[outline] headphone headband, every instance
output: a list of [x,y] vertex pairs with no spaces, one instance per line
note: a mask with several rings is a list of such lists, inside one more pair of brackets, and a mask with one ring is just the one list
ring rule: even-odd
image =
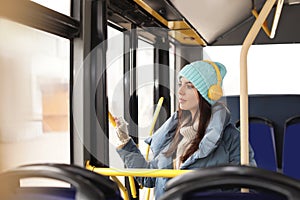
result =
[[219,69],[215,62],[207,60],[202,60],[205,62],[210,63],[208,64],[212,65],[215,70],[217,78],[217,86],[218,84],[221,88],[222,77]]
[[222,80],[222,76],[221,75],[220,70],[217,65],[217,64],[211,61],[207,60],[202,60],[205,62],[209,63],[215,70],[217,78],[217,84],[213,84],[212,87],[211,85],[208,91],[208,98],[214,101],[216,101],[221,98],[223,94],[221,84]]

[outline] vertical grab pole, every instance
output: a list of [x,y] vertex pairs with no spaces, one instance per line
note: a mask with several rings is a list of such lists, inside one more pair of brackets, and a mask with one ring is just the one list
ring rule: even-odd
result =
[[248,51],[250,47],[254,41],[259,31],[271,10],[277,0],[267,0],[262,9],[256,20],[250,30],[243,43],[240,56],[240,119],[241,136],[240,138],[241,148],[240,146],[241,156],[241,165],[249,165],[249,151],[248,120],[248,91],[247,68],[247,57]]
[[[164,100],[164,97],[160,97],[159,101],[158,102],[157,106],[154,113],[152,124],[151,124],[149,136],[152,136],[154,129],[154,127],[156,123],[158,116]],[[148,162],[149,158],[150,145],[148,145],[146,150],[146,154],[145,158]],[[150,198],[150,196],[151,188],[148,188],[147,191],[146,195],[145,200],[149,200]]]

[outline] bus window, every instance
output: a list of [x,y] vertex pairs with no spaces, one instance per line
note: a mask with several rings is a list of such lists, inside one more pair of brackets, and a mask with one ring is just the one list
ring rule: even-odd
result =
[[154,80],[154,66],[153,62],[154,58],[154,49],[152,45],[140,39],[138,40],[137,61],[137,77],[138,81],[137,85],[138,105],[138,111],[139,109],[138,118],[138,123],[139,143],[139,147],[142,153],[146,153],[146,145],[144,141],[149,135],[149,131],[151,124],[153,116],[154,108],[153,98]]
[[70,16],[71,2],[71,0],[53,0],[49,1],[45,0],[32,0],[32,1],[48,8],[56,11],[66,15]]
[[[108,27],[108,38],[107,43],[108,47],[107,52],[107,86],[108,104],[108,108],[109,112],[111,112],[113,116],[119,117],[120,116],[124,116],[124,99],[123,76],[123,68],[124,64],[123,55],[123,42],[124,40],[123,33],[109,26]],[[116,147],[117,136],[113,126],[109,123],[109,142],[110,140],[109,149],[109,153],[110,163],[109,163],[111,167],[116,167],[120,168],[124,167],[123,163],[120,158],[117,154],[115,149]]]
[[176,104],[177,98],[176,100],[176,95],[175,91],[174,91],[177,85],[177,81],[175,65],[175,44],[174,46],[171,42],[170,46],[169,53],[170,51],[169,56],[170,80],[170,109],[171,113],[176,111],[177,109]]
[[44,32],[7,20],[0,18],[0,91],[1,95],[0,108],[0,148],[1,158],[5,158],[0,164],[0,171],[6,169],[24,164],[43,162],[51,162],[70,163],[69,96],[69,90],[70,74],[69,70],[70,62],[70,44],[69,40]]
[[[296,56],[300,49],[300,44],[271,44],[267,45],[254,45],[250,47],[248,58],[248,94],[300,94],[299,86],[300,82],[298,76],[300,69],[297,65],[299,65],[299,56]],[[241,46],[209,46],[204,49],[204,59],[209,58],[213,60],[220,61],[228,67],[228,72],[223,84],[225,95],[236,95],[240,94],[239,81],[240,63],[239,57],[241,49]]]

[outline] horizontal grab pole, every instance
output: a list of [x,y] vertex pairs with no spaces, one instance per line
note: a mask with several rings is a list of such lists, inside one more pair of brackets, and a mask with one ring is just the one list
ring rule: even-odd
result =
[[98,168],[91,166],[86,166],[87,169],[93,171],[102,175],[109,176],[126,176],[145,177],[159,177],[172,178],[179,175],[189,172],[194,171],[192,170],[182,170],[162,169],[143,169],[137,168],[133,169],[129,169],[109,168]]

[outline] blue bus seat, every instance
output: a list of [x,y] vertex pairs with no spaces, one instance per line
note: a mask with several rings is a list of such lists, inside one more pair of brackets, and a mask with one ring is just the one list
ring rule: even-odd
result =
[[286,120],[284,132],[283,151],[283,155],[282,170],[285,175],[298,179],[300,179],[300,162],[299,158],[300,146],[300,116],[296,116],[290,118]]
[[60,187],[22,187],[17,189],[15,194],[13,198],[15,200],[29,199],[36,200],[34,199],[49,200],[74,200],[76,195],[76,189],[73,187],[66,188]]
[[[284,175],[285,174],[251,166],[224,165],[220,166],[214,166],[200,169],[196,169],[191,172],[180,175],[173,178],[168,181],[165,187],[165,193],[161,196],[160,200],[194,200],[198,199],[215,200],[245,200],[243,199],[252,200],[296,200],[300,199],[300,181]],[[240,188],[249,188],[249,193],[241,192]]]
[[[273,171],[278,171],[277,159],[276,148],[275,138],[274,131],[274,126],[272,122],[272,121],[262,117],[256,117],[253,116],[249,117],[249,141],[254,151],[254,156],[258,167],[261,168]],[[239,128],[239,120],[236,124],[236,127]]]
[[[57,164],[48,163],[44,164],[34,164],[21,166],[7,171],[0,174],[0,187],[2,192],[0,194],[0,199],[19,200],[27,199],[34,200],[69,200],[78,199],[101,200],[122,200],[117,183],[114,182],[106,177],[91,171],[75,165]],[[65,182],[70,183],[71,187],[24,187],[20,186],[20,180],[25,178],[48,178]]]
[[240,192],[195,192],[197,193],[193,193],[184,195],[182,199],[191,200],[200,200],[198,199],[205,200],[287,200],[287,198],[281,195],[273,193],[263,192],[249,192],[244,193]]

